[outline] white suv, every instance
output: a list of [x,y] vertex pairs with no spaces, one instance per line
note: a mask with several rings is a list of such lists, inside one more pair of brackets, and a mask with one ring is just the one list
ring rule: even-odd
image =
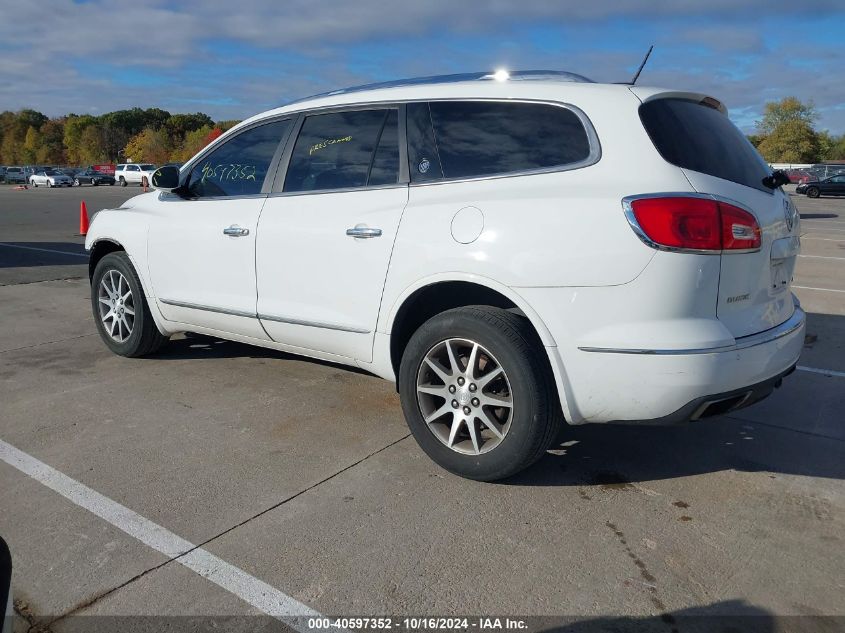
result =
[[122,186],[126,186],[129,184],[136,184],[144,186],[150,185],[152,176],[156,169],[154,164],[143,163],[139,164],[130,163],[128,164],[118,164],[115,169],[114,179]]
[[125,357],[152,353],[174,332],[192,331],[360,367],[398,384],[405,416],[418,443],[439,465],[466,477],[489,481],[510,476],[538,459],[558,434],[562,419],[569,423],[675,423],[727,412],[764,398],[794,369],[802,347],[805,317],[789,287],[799,247],[799,215],[761,158],[729,120],[723,105],[705,94],[597,83],[566,73],[526,71],[509,75],[462,75],[351,89],[318,96],[258,115],[230,130],[180,169],[165,166],[152,177],[157,190],[97,214],[88,234],[94,317],[105,344]]

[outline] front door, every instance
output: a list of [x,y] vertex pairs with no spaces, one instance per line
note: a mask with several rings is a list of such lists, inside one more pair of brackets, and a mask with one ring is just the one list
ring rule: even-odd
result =
[[400,219],[408,198],[407,179],[400,176],[399,108],[383,107],[376,109],[347,110],[306,116],[291,151],[284,183],[280,175],[277,186],[280,191],[268,197],[259,222],[256,260],[259,318],[274,341],[301,348],[370,362],[373,338],[386,274]]
[[148,257],[151,280],[162,315],[168,320],[266,340],[266,335],[256,317],[255,248],[258,219],[266,199],[270,180],[267,176],[280,143],[288,129],[291,120],[277,120],[255,126],[228,139],[193,164],[186,184],[187,197],[162,193],[151,220],[148,241]]

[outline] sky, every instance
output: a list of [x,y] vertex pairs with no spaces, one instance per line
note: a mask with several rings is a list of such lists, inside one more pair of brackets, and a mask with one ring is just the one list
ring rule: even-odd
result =
[[656,49],[637,83],[704,92],[726,103],[732,118],[745,132],[752,132],[766,102],[792,95],[815,104],[819,116],[817,127],[835,134],[845,134],[845,0],[581,0],[398,0],[391,2],[360,0],[41,0],[26,8],[17,0],[0,0],[0,111],[32,108],[54,117],[72,112],[97,114],[130,107],[158,107],[174,113],[202,111],[217,119],[240,119],[308,95],[352,85],[427,75],[505,69],[548,69],[573,71],[601,82],[629,81],[651,43]]

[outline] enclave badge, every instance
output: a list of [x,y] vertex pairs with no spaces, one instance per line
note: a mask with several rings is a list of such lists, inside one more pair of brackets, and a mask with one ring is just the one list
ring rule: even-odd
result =
[[792,231],[794,226],[795,216],[796,211],[790,199],[783,199],[784,215],[786,224],[788,231]]

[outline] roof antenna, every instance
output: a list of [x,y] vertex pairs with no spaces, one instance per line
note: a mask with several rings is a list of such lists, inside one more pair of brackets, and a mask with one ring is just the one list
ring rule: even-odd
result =
[[648,50],[643,60],[632,79],[629,83],[631,85],[635,85],[637,80],[639,77],[654,47],[655,46],[651,45]]

